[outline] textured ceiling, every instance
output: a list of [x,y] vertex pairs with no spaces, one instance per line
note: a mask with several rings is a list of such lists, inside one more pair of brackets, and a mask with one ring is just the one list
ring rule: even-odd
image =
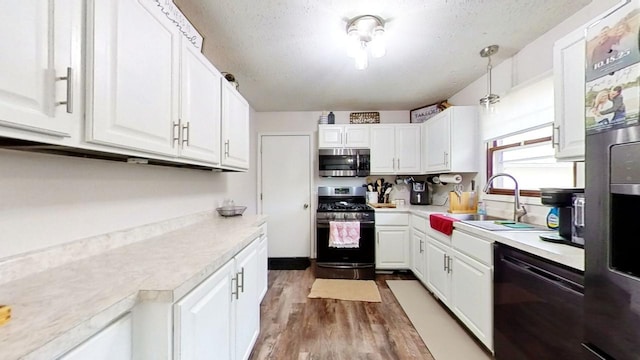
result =
[[[407,110],[448,98],[486,72],[486,60],[479,56],[479,49],[491,44],[500,44],[500,52],[492,58],[496,64],[507,58],[590,2],[589,0],[363,0],[173,0],[204,36],[204,53],[220,71],[233,73],[240,85],[239,89],[256,111],[349,110]],[[382,58],[370,59],[368,68],[362,71],[356,70],[352,59],[346,56],[346,23],[348,19],[363,14],[378,15],[386,20],[387,55]]]

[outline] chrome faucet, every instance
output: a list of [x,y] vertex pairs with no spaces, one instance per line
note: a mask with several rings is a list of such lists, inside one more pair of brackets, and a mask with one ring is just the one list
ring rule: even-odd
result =
[[520,222],[522,217],[527,214],[526,209],[520,203],[520,198],[519,187],[518,183],[515,178],[511,175],[506,173],[499,173],[492,176],[488,179],[483,191],[487,193],[491,184],[495,178],[499,177],[504,176],[511,178],[515,183],[514,194],[514,210],[513,221]]

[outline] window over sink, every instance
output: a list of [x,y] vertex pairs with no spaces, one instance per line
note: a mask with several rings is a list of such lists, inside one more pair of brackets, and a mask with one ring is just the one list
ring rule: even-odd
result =
[[[552,124],[543,126],[504,136],[487,142],[487,179],[494,174],[505,172],[512,175],[517,179],[522,196],[540,197],[539,189],[546,187],[576,187],[576,162],[558,162],[554,156],[554,149],[552,145]],[[514,183],[509,178],[500,177],[495,179],[489,192],[491,194],[514,195]]]

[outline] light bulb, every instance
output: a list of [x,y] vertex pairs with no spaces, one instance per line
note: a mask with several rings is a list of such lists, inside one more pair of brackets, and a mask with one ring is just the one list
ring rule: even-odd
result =
[[356,53],[355,60],[355,65],[356,69],[361,70],[365,70],[368,66],[368,59],[366,49],[366,45],[362,42],[359,49]]
[[350,27],[348,32],[347,49],[347,55],[350,57],[355,58],[357,53],[361,47],[361,43],[359,33],[357,28],[353,26],[351,27]]
[[370,43],[371,55],[375,58],[380,58],[386,54],[385,41],[385,32],[383,26],[376,26],[373,31],[372,39]]

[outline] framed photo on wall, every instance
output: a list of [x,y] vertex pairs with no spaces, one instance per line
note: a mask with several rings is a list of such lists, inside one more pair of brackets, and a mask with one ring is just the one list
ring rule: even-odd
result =
[[410,110],[410,123],[421,123],[434,116],[438,113],[442,111],[439,103],[434,104]]

